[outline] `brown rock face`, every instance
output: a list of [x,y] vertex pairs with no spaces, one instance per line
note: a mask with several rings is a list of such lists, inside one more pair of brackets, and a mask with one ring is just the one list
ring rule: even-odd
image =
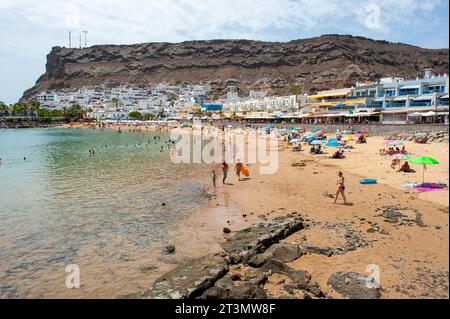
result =
[[217,96],[224,96],[227,84],[234,84],[242,93],[246,93],[251,89],[265,89],[270,93],[283,94],[289,93],[293,85],[299,85],[303,92],[353,85],[357,81],[375,80],[381,76],[393,75],[411,78],[422,75],[424,68],[431,67],[435,73],[449,73],[449,49],[425,49],[403,44],[396,44],[359,37],[331,35],[326,35],[321,37],[287,42],[268,42],[244,40],[224,40],[194,41],[178,43],[148,43],[132,45],[100,45],[82,49],[73,49],[54,47],[47,56],[46,73],[38,79],[35,86],[25,91],[22,99],[28,99],[43,90],[54,90],[87,86],[101,86],[107,83],[129,84],[143,86],[159,83],[173,84],[178,83],[209,83]]

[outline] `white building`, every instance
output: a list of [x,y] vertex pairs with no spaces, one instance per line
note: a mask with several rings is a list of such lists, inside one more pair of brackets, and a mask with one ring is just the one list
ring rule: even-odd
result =
[[224,102],[224,111],[235,112],[260,111],[283,111],[281,112],[297,111],[299,108],[296,95],[289,96],[273,96],[256,99],[252,98],[235,102]]

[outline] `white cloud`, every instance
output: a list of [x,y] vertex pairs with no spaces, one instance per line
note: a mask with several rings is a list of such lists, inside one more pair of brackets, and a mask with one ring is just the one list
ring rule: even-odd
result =
[[[243,38],[261,40],[282,41],[319,35],[325,33],[348,33],[389,40],[447,46],[449,41],[444,38],[448,33],[448,16],[438,10],[449,6],[446,0],[226,0],[82,0],[14,0],[0,0],[0,19],[2,23],[0,30],[0,43],[7,44],[0,49],[0,61],[19,61],[18,56],[25,57],[43,70],[46,53],[55,45],[67,46],[67,32],[71,29],[74,43],[78,42],[79,33],[83,30],[88,30],[88,44],[123,44],[162,41],[175,42],[196,39]],[[380,12],[379,27],[373,28],[367,26],[367,7],[370,3],[379,6]],[[13,72],[13,62],[6,65],[0,65],[0,69]],[[414,38],[415,31],[421,31],[422,35],[427,34],[426,38]],[[40,74],[31,74],[32,82]],[[443,23],[446,30],[442,30]]]

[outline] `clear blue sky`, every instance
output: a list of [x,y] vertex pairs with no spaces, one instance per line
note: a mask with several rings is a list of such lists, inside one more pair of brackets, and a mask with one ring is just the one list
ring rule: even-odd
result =
[[216,0],[130,0],[126,1],[84,0],[59,1],[55,0],[0,0],[0,20],[2,24],[0,31],[0,100],[9,104],[17,101],[25,89],[30,88],[45,70],[46,55],[53,46],[68,46],[68,31],[72,30],[73,42],[77,42],[81,30],[88,30],[88,45],[99,44],[124,44],[162,41],[175,42],[196,39],[241,38],[261,40],[286,41],[332,33],[358,35],[395,42],[402,42],[429,48],[449,48],[449,0],[235,0],[222,1]]

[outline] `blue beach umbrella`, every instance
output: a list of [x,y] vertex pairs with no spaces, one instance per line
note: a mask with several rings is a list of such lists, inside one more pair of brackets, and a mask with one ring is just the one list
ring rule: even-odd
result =
[[297,139],[293,139],[289,141],[290,145],[292,143],[296,143],[300,142],[300,139],[296,138]]
[[325,146],[330,147],[340,147],[340,143],[338,142],[334,139],[329,139]]

